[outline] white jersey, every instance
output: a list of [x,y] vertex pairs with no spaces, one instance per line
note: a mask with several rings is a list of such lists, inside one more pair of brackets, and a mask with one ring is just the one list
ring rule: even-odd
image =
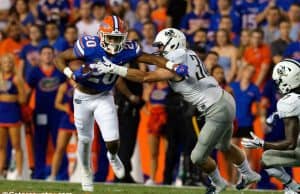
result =
[[300,94],[292,93],[288,93],[290,94],[287,94],[277,102],[277,113],[280,118],[293,117],[297,116],[300,120]]
[[177,81],[169,81],[171,88],[176,92],[182,94],[185,100],[197,106],[198,110],[202,112],[215,103],[221,98],[222,94],[222,89],[217,82],[213,77],[209,75],[204,65],[198,57],[194,51],[186,49],[179,49],[170,52],[166,57],[169,60],[175,63],[180,64],[186,64],[188,67],[188,77],[181,81],[175,82]]

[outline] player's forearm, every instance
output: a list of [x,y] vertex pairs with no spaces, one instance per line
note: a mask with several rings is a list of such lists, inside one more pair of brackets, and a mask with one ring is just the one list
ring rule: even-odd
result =
[[55,59],[55,65],[57,69],[64,73],[67,77],[71,79],[73,76],[73,71],[66,65],[67,61],[71,60],[75,60],[76,58],[76,57],[73,53],[72,49],[69,49],[59,54]]
[[127,79],[135,82],[139,82],[141,83],[145,81],[144,78],[145,78],[147,73],[146,72],[135,69],[128,68],[127,71],[127,73],[125,77]]
[[265,142],[264,145],[264,149],[268,149],[281,150],[291,150],[295,149],[296,145],[295,143],[294,143],[290,140],[282,140],[284,141],[274,142]]
[[152,64],[157,66],[161,68],[169,69],[170,70],[174,70],[174,68],[178,65],[160,56],[153,55],[144,53],[138,57],[137,60],[139,62],[140,62],[148,64]]

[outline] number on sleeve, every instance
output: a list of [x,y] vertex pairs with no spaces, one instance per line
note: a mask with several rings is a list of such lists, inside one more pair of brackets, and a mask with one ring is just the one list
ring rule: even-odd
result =
[[102,80],[103,83],[107,85],[108,85],[114,82],[116,79],[118,75],[114,74],[105,74]]
[[203,63],[202,63],[198,57],[199,56],[193,55],[188,55],[190,56],[192,60],[197,62],[197,66],[198,68],[195,74],[198,81],[199,80],[200,80],[208,76],[208,72],[206,68]]
[[95,37],[91,36],[84,36],[84,38],[86,41],[86,46],[89,47],[96,47],[96,44]]

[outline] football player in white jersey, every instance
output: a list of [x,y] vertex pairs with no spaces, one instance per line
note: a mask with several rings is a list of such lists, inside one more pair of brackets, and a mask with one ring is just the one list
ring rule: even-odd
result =
[[243,146],[247,148],[264,148],[265,150],[262,157],[262,163],[269,175],[273,176],[285,184],[285,194],[296,194],[300,193],[300,185],[295,183],[290,176],[284,169],[283,167],[287,167],[300,166],[300,138],[299,134],[300,116],[300,63],[292,59],[285,59],[279,63],[273,68],[272,78],[275,82],[283,96],[277,103],[277,112],[271,115],[267,120],[270,124],[276,116],[283,119],[285,132],[285,139],[277,142],[267,142],[259,138],[252,133],[253,139],[244,138],[242,141]]
[[205,124],[199,136],[198,141],[191,154],[192,162],[201,166],[204,171],[208,174],[214,186],[207,189],[207,193],[213,194],[225,190],[227,184],[225,180],[221,177],[215,162],[209,155],[210,155],[214,148],[217,148],[227,155],[238,168],[242,176],[240,181],[237,186],[238,189],[242,189],[254,182],[258,182],[261,178],[259,174],[251,170],[243,152],[236,146],[231,144],[231,140],[233,127],[233,121],[235,117],[235,103],[233,97],[221,88],[213,77],[208,74],[202,62],[193,51],[186,48],[186,36],[180,31],[173,28],[168,28],[159,32],[154,41],[154,45],[158,47],[161,55],[176,64],[185,64],[189,67],[186,77],[182,77],[169,70],[159,68],[152,72],[144,72],[134,69],[123,67],[119,67],[107,60],[103,63],[98,65],[98,72],[118,74],[125,71],[127,73],[122,75],[130,80],[142,82],[150,82],[155,81],[168,80],[171,87],[174,91],[182,94],[185,100],[192,103],[205,117]]

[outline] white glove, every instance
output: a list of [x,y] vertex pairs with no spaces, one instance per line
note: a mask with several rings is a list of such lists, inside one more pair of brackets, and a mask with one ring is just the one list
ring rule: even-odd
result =
[[271,114],[266,120],[266,124],[272,126],[274,126],[276,122],[276,121],[279,117],[278,112],[275,112]]
[[262,147],[260,148],[263,148],[264,144],[264,140],[263,140],[258,137],[252,132],[250,132],[250,136],[251,135],[253,139],[246,138],[242,138],[242,140],[241,144],[246,148],[254,149]]
[[119,66],[115,64],[108,59],[104,56],[103,59],[103,61],[99,61],[96,65],[95,63],[95,67],[99,73],[104,74],[108,73],[112,74],[116,74],[121,76],[124,77],[127,75],[127,67],[125,67]]

